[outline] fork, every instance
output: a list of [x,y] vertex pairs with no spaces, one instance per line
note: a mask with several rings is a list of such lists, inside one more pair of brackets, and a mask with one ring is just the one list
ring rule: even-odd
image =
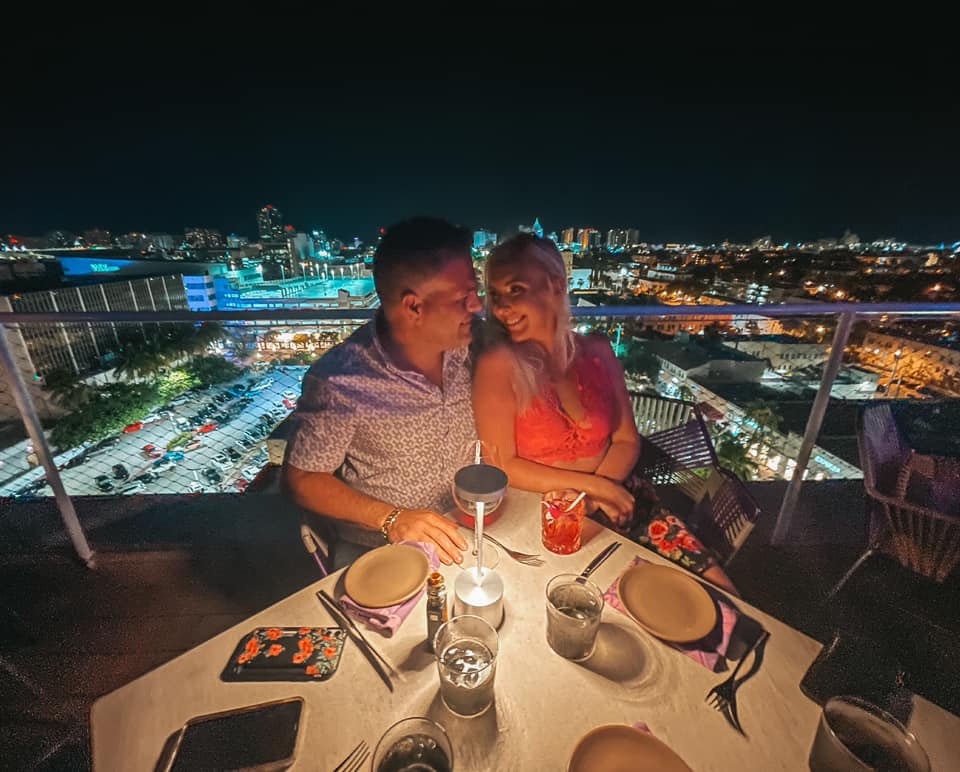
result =
[[544,564],[544,560],[537,554],[526,553],[514,550],[509,548],[485,532],[484,537],[509,555],[513,559],[522,564],[533,566],[540,566]]
[[[730,677],[720,684],[712,688],[707,694],[705,700],[711,707],[727,716],[734,728],[743,733],[736,710],[735,694],[737,687],[737,675],[750,654],[758,649],[770,635],[765,629],[744,654],[739,661]],[[757,657],[761,657],[758,652]]]
[[353,750],[332,772],[357,772],[371,753],[365,741],[361,740],[360,742]]

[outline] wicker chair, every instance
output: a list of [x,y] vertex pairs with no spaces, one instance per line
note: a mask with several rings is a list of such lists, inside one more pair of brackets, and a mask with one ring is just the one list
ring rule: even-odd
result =
[[830,592],[830,597],[836,595],[851,576],[869,557],[878,552],[894,557],[903,566],[922,576],[941,582],[955,569],[960,559],[960,518],[906,499],[906,482],[913,454],[900,433],[889,404],[866,408],[858,420],[857,434],[870,526],[868,547]]
[[689,402],[635,394],[631,396],[639,429],[658,428],[644,438],[636,471],[657,486],[657,492],[664,504],[681,516],[702,541],[715,552],[723,565],[729,564],[750,533],[762,511],[737,476],[720,466],[707,427],[697,406]]

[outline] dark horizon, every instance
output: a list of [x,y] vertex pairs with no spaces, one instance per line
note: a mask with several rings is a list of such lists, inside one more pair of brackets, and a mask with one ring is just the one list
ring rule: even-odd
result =
[[56,228],[180,233],[185,227],[206,227],[256,237],[255,211],[272,202],[298,230],[320,228],[341,239],[373,240],[379,227],[424,212],[504,234],[538,217],[547,232],[569,227],[634,227],[646,242],[744,243],[769,233],[777,243],[841,237],[847,228],[869,241],[891,237],[921,245],[960,240],[960,144],[954,140],[960,109],[949,53],[928,45],[921,51],[880,50],[868,40],[739,45],[716,43],[569,46],[549,35],[501,38],[497,49],[446,38],[402,39],[378,28],[369,40],[341,36],[319,47],[263,46],[254,57],[243,47],[192,40],[178,25],[176,37],[160,42],[82,22],[65,30],[52,29],[43,56],[29,57],[34,40],[13,41],[11,85],[0,130],[7,184],[0,188],[0,232],[36,236]]

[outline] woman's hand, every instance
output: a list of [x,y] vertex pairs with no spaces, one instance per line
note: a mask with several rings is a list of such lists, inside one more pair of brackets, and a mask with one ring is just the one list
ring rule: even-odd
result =
[[594,475],[587,492],[594,507],[601,508],[616,526],[623,527],[631,522],[634,514],[634,496],[622,485],[602,476]]

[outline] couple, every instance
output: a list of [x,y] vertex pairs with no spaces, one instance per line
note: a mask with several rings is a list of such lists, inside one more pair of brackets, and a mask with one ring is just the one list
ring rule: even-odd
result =
[[320,359],[306,375],[297,413],[298,423],[285,463],[285,480],[292,497],[302,507],[335,520],[341,540],[368,546],[407,540],[433,542],[443,563],[461,562],[466,543],[456,524],[441,514],[452,506],[451,481],[469,444],[478,436],[496,447],[512,487],[539,492],[561,488],[578,488],[620,531],[646,525],[644,542],[670,544],[669,558],[726,589],[735,590],[712,556],[675,516],[660,510],[650,486],[632,475],[641,448],[621,368],[604,336],[579,336],[572,331],[565,268],[554,242],[522,233],[494,249],[486,260],[487,342],[471,355],[481,304],[471,257],[471,234],[467,229],[432,218],[415,218],[389,228],[374,258],[374,280],[382,308],[374,319]]

